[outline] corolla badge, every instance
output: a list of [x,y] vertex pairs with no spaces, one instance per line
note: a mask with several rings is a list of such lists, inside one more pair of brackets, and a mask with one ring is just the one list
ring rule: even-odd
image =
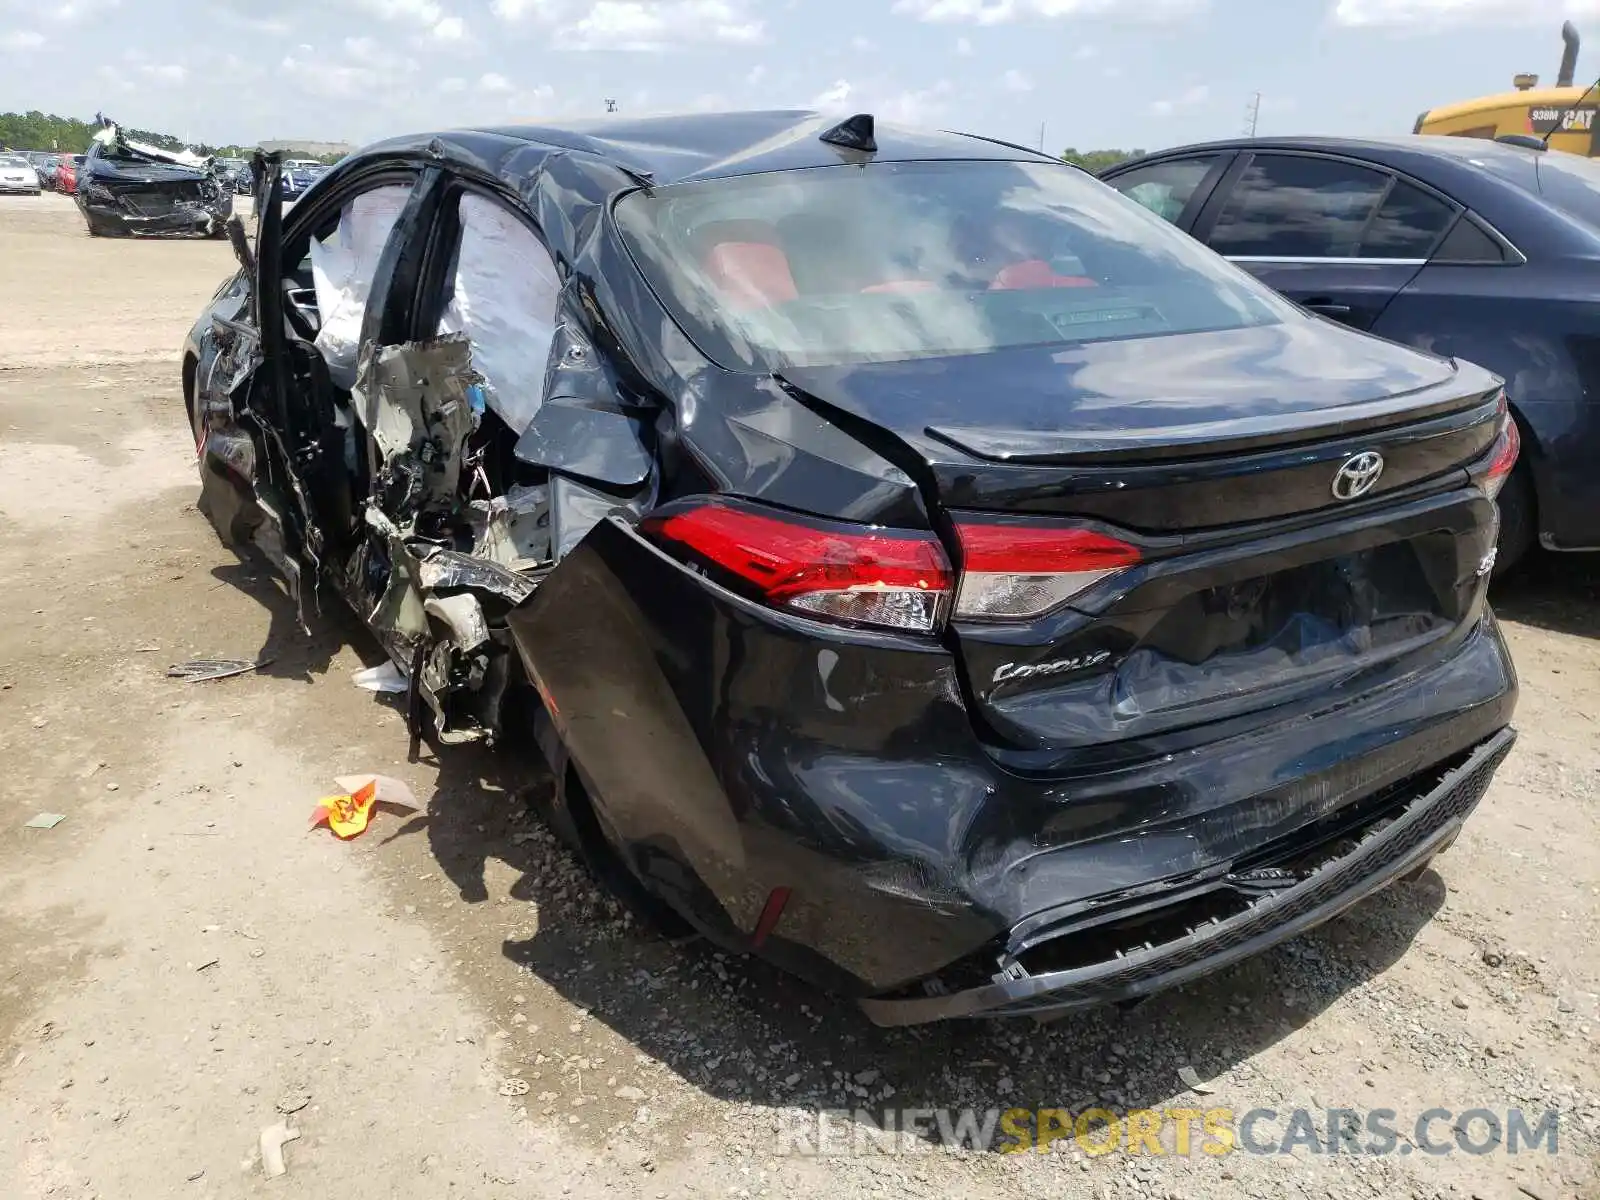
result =
[[1352,500],[1367,494],[1376,485],[1384,470],[1385,464],[1382,455],[1373,449],[1354,454],[1344,462],[1335,473],[1332,484],[1332,495],[1339,500]]
[[1038,664],[1025,664],[1005,663],[995,671],[992,683],[997,684],[1014,679],[1034,678],[1065,673],[1099,665],[1111,657],[1110,651],[1097,651],[1085,655]]

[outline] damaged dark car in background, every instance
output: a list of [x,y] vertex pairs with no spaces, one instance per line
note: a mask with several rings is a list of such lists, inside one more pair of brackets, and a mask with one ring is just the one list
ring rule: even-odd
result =
[[266,159],[256,244],[232,228],[242,268],[202,316],[185,347],[183,388],[199,451],[203,509],[227,541],[265,554],[303,611],[334,597],[356,610],[409,680],[413,733],[449,742],[536,737],[555,773],[549,820],[634,910],[857,999],[874,1022],[896,1024],[1132,1000],[1208,973],[1311,927],[1424,866],[1455,839],[1511,745],[1516,676],[1486,599],[1500,488],[1518,453],[1500,381],[1472,364],[1429,356],[1312,318],[1113,190],[1059,161],[982,139],[780,112],[423,134],[352,154],[286,215],[280,163]]
[[91,236],[174,237],[187,236],[224,237],[233,206],[232,188],[212,169],[212,160],[186,152],[173,152],[128,140],[114,123],[106,123],[96,134],[84,164],[77,172],[76,200]]

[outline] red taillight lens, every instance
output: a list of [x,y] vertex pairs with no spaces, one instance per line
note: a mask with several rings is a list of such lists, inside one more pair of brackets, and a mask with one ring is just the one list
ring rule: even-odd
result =
[[997,522],[958,521],[956,528],[963,550],[963,570],[955,607],[957,618],[985,620],[1023,620],[1045,613],[1109,575],[1140,562],[1139,549],[1112,537],[1086,529]]
[[1494,445],[1493,454],[1482,484],[1484,491],[1492,500],[1497,497],[1514,468],[1520,452],[1520,434],[1516,422],[1508,414],[1504,420],[1503,428]]
[[952,572],[940,544],[933,533],[822,521],[726,498],[707,498],[653,514],[640,523],[645,536],[725,573],[768,604],[854,624],[927,632],[936,629],[953,584]]

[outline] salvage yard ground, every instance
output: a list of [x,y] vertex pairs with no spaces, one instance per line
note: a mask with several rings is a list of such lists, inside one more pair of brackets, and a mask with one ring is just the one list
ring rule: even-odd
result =
[[[663,943],[630,925],[527,813],[528,788],[547,786],[529,751],[453,748],[412,765],[396,705],[350,685],[351,673],[379,660],[355,622],[327,610],[307,640],[262,568],[231,555],[196,511],[192,453],[179,394],[177,352],[184,331],[232,264],[226,243],[91,241],[70,201],[51,195],[0,201],[0,751],[0,1196],[25,1200],[283,1197],[352,1200],[634,1195],[1365,1197],[1595,1198],[1600,1103],[1600,562],[1541,561],[1497,598],[1522,678],[1519,744],[1459,844],[1431,870],[1283,949],[1142,1007],[1058,1021],[878,1031],[853,1010],[753,964]],[[1559,1112],[1558,1153],[1427,1155],[1402,1140],[1392,1155],[1089,1155],[1070,1137],[1047,1153],[937,1152],[806,1157],[782,1151],[807,1110],[1082,1108],[1273,1108],[1256,1141],[1280,1138],[1292,1109],[1393,1109],[1404,1134],[1427,1109]],[[383,770],[407,780],[427,810],[410,818],[384,813],[364,839],[344,845],[306,824],[337,774]],[[167,679],[165,667],[194,657],[270,658],[262,671],[208,684]],[[285,1119],[297,1129],[284,1179],[265,1180],[256,1147],[261,1129]],[[53,830],[22,827],[43,810],[67,815]]]

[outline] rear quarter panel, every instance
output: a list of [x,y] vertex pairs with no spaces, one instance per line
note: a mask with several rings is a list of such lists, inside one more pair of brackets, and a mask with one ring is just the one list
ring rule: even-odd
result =
[[1386,309],[1374,332],[1392,340],[1476,363],[1502,376],[1524,436],[1524,454],[1530,466],[1538,498],[1540,533],[1562,548],[1600,546],[1600,334],[1600,288],[1593,284],[1593,264],[1584,263],[1592,277],[1583,280],[1581,271],[1525,265],[1504,267],[1433,264],[1423,269]]

